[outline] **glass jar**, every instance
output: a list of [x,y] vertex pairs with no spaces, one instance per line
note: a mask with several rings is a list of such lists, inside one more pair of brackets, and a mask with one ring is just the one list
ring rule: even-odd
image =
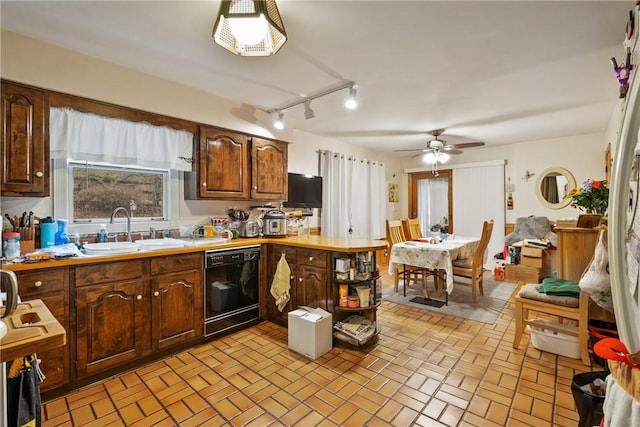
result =
[[17,232],[3,232],[3,251],[4,255],[7,260],[11,260],[15,259],[19,257],[21,252],[20,247],[20,234]]

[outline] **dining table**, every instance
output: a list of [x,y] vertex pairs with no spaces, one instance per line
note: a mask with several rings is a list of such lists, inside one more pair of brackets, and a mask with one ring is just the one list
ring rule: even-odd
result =
[[[397,268],[402,268],[406,265],[427,269],[444,271],[446,286],[446,292],[447,296],[452,292],[454,287],[453,274],[453,261],[460,258],[472,258],[480,242],[480,237],[462,237],[456,236],[453,238],[449,238],[432,244],[430,238],[419,239],[415,241],[407,241],[394,244],[391,249],[389,265],[389,274],[393,274]],[[439,274],[435,274],[436,286],[437,287]],[[406,276],[403,285],[406,296]],[[428,298],[426,289],[423,289],[423,294]]]

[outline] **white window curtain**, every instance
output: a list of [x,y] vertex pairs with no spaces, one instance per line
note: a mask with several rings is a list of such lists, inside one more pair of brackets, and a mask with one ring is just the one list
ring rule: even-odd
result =
[[81,161],[104,162],[115,164],[187,171],[192,171],[193,141],[193,134],[186,131],[117,119],[109,118],[95,114],[83,113],[67,108],[50,108],[50,146],[52,158],[68,158]]
[[448,180],[444,178],[433,178],[429,179],[422,179],[418,180],[418,215],[424,236],[429,236],[431,228],[437,224],[443,226],[448,220]]
[[385,168],[383,163],[353,157],[326,150],[320,152],[320,173],[323,178],[323,203],[321,219],[321,234],[325,236],[348,237],[351,228],[353,238],[364,238],[368,239],[385,237],[384,223],[385,201]]

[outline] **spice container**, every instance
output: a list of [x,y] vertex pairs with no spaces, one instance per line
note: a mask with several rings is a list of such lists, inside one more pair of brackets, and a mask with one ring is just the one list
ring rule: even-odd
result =
[[348,308],[358,308],[359,306],[359,297],[355,295],[351,295],[347,297],[347,304]]
[[12,260],[20,256],[20,233],[16,232],[3,232],[3,251],[4,255],[7,260]]

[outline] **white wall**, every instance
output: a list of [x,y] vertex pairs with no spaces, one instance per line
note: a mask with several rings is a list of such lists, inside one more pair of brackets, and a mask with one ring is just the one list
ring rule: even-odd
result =
[[[523,142],[508,145],[467,149],[461,155],[451,156],[451,164],[469,163],[496,160],[506,160],[505,173],[505,185],[510,181],[517,188],[513,194],[514,202],[514,210],[506,210],[506,223],[514,223],[516,218],[532,215],[545,216],[552,220],[577,216],[580,212],[574,208],[550,209],[541,204],[536,195],[536,182],[541,173],[549,167],[564,167],[573,174],[578,185],[589,178],[600,180],[605,178],[604,159],[607,141],[605,132],[601,133]],[[406,168],[424,167],[428,170],[419,158],[406,162]],[[527,170],[536,174],[527,181],[523,179]],[[504,188],[496,188],[495,191],[504,191]]]
[[[316,150],[326,149],[384,162],[386,167],[387,183],[393,182],[399,185],[400,202],[387,204],[386,218],[405,218],[408,212],[407,189],[408,177],[402,170],[420,165],[420,160],[378,153],[357,146],[291,129],[275,132],[270,125],[267,114],[235,101],[224,99],[194,88],[165,80],[3,30],[0,41],[0,74],[3,78],[57,91],[198,122],[219,126],[291,142],[289,149],[289,171],[318,174]],[[457,163],[507,159],[506,174],[516,186],[514,211],[506,211],[506,222],[514,222],[517,216],[545,215],[552,219],[578,215],[575,209],[548,210],[538,202],[534,190],[536,176],[528,182],[521,179],[527,169],[537,174],[551,166],[563,166],[572,172],[579,184],[587,178],[604,179],[604,152],[607,142],[604,133],[517,143],[506,146],[469,149],[452,160]],[[224,215],[229,207],[248,209],[252,202],[180,201],[179,213],[181,223],[192,223],[213,215]],[[2,197],[3,212],[17,213],[32,210],[39,216],[52,215],[52,204],[50,198],[10,198]],[[616,135],[617,127],[613,126],[608,135]],[[51,188],[53,196],[60,189]]]

